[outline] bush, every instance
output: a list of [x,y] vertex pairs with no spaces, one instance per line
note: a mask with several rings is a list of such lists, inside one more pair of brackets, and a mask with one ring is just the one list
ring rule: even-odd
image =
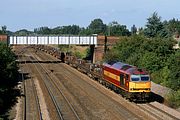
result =
[[78,51],[74,51],[76,52],[74,53],[77,58],[82,59],[84,56],[84,54]]
[[176,91],[173,91],[169,93],[166,97],[168,104],[170,107],[177,108],[180,106],[180,90]]
[[168,80],[167,80],[168,82],[169,83],[165,85],[173,89],[174,90],[180,90],[180,66],[179,68],[180,62],[180,50],[178,50],[168,58],[167,63],[169,69],[171,74],[169,76]]
[[12,87],[13,88],[16,84],[17,86],[17,81],[18,69],[17,64],[15,60],[16,60],[15,55],[8,46],[4,44],[0,44],[0,74],[1,80],[0,78],[1,85],[0,83],[0,88],[4,88],[5,86],[5,88],[10,87],[10,88]]
[[158,84],[161,84],[167,86],[165,85],[169,84],[167,80],[168,80],[171,73],[171,72],[168,68],[168,66],[165,66],[165,67],[159,70],[152,73],[151,76],[154,82]]
[[[2,44],[0,42],[0,117],[5,116],[4,115],[6,111],[7,112],[12,106],[16,101],[16,97],[19,93],[19,90],[15,90],[14,88],[18,83],[18,70],[17,63],[15,61],[16,59],[14,54],[9,47],[6,46],[8,45]],[[8,119],[6,118],[6,114],[5,117],[2,118],[4,119]]]

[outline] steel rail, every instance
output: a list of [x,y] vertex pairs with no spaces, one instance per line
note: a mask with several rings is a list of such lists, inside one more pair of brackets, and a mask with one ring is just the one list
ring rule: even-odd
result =
[[[52,91],[49,89],[44,80],[44,84],[53,102],[58,113],[58,117],[59,116],[61,120],[63,120],[62,113],[60,111],[60,107],[59,109],[58,103],[57,103]],[[43,77],[41,73],[38,69],[36,65],[35,64],[36,69],[40,75],[41,77],[42,79]]]
[[156,106],[152,105],[153,104],[149,104],[147,105],[153,108],[166,115],[175,120],[177,120],[179,119],[174,116],[170,114],[169,113],[162,110]]
[[24,120],[26,120],[26,88],[24,87],[26,87],[24,79],[24,77],[23,73],[21,73],[21,77],[23,85],[23,89],[24,99],[24,106],[22,112],[22,118],[24,118]]
[[[80,120],[79,116],[78,115],[73,107],[67,98],[64,94],[63,91],[59,88],[60,87],[56,85],[58,84],[56,84],[51,76],[55,77],[57,80],[56,76],[48,74],[48,70],[41,64],[43,63],[39,63],[39,64],[42,68],[47,74],[46,74],[51,80],[54,86],[56,86],[56,87],[59,91],[68,104],[71,109],[78,120]],[[35,59],[38,59],[35,57],[34,55]]]
[[162,110],[148,103],[149,104],[137,104],[138,107],[147,112],[148,116],[154,117],[155,119],[162,120],[166,119],[171,120],[177,120],[179,119]]
[[[40,120],[42,120],[42,114],[39,101],[38,95],[36,90],[34,81],[32,77],[31,78],[31,74],[30,76],[31,84],[34,96],[35,96],[35,100],[38,113],[39,119]],[[28,69],[28,73],[30,73],[31,70],[30,69],[26,63],[25,61],[25,67],[26,65]],[[26,103],[27,105],[27,102]],[[27,115],[26,116],[27,118]]]
[[[47,89],[48,93],[50,96],[51,100],[52,100],[57,111],[58,115],[61,120],[63,120],[62,113],[61,114],[60,109],[57,102],[56,101],[52,91],[48,88],[47,83],[43,80],[44,83],[45,88]],[[43,79],[43,75],[42,74],[37,67],[33,62],[32,60],[32,63],[35,67],[37,71],[41,77]],[[39,63],[38,63],[39,65],[41,64]]]

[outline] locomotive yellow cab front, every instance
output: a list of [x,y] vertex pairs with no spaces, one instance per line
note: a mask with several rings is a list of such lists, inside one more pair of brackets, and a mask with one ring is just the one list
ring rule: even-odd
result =
[[151,92],[151,84],[149,75],[131,75],[131,79],[129,83],[129,92]]

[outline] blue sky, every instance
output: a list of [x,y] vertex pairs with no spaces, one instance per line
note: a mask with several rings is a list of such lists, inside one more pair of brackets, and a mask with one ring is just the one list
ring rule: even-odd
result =
[[158,15],[162,17],[162,20],[168,20],[174,18],[180,19],[180,0],[2,0],[0,6],[0,26],[5,25],[7,26],[8,30],[17,31],[15,30],[24,29],[32,30],[35,28],[43,26],[47,26],[51,28],[58,26],[69,25],[75,24],[83,27],[87,27],[93,19],[97,18],[101,18],[105,24],[107,24],[113,21],[116,21],[121,24],[126,25],[129,29],[134,23],[138,27],[144,27],[147,21],[147,18],[151,16],[154,11],[158,12]]

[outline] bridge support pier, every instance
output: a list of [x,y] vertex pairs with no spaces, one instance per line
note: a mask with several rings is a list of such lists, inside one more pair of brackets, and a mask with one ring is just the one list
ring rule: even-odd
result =
[[91,63],[94,63],[95,61],[94,53],[95,45],[90,45],[90,57]]

